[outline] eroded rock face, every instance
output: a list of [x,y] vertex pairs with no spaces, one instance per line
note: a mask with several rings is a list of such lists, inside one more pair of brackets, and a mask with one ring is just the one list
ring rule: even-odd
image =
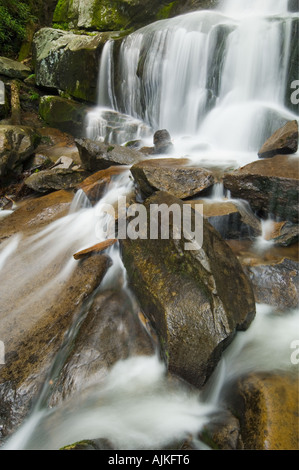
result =
[[40,140],[40,136],[32,129],[28,127],[7,125],[0,125],[0,178],[4,176],[9,172],[17,172],[22,170],[23,164],[34,152]]
[[198,194],[205,189],[213,185],[214,179],[212,172],[206,169],[190,166],[188,159],[163,158],[159,159],[151,159],[145,160],[132,166],[131,172],[138,185],[140,191],[143,196],[147,197],[155,191],[165,191],[178,198],[183,199],[194,196]]
[[298,148],[298,122],[294,120],[289,122],[284,126],[276,131],[264,144],[260,150],[258,154],[259,158],[270,158],[276,155],[291,154],[296,153]]
[[231,191],[232,198],[234,197],[247,200],[254,211],[259,211],[263,214],[271,214],[285,221],[290,221],[294,223],[298,223],[298,208],[299,192],[298,188],[299,172],[298,158],[296,156],[282,155],[278,155],[272,158],[264,160],[259,160],[245,166],[240,169],[225,175],[223,181],[225,188]]
[[[246,329],[255,315],[255,303],[252,288],[239,263],[228,246],[208,222],[203,219],[203,245],[199,250],[189,251],[184,250],[184,240],[174,240],[171,235],[169,240],[158,240],[149,238],[133,240],[129,238],[121,241],[123,260],[128,272],[129,280],[145,314],[150,320],[159,337],[170,371],[196,386],[201,387],[206,381],[217,364],[223,350],[232,339],[237,329]],[[165,204],[169,207],[173,204],[178,204],[182,208],[182,201],[164,192],[158,192],[147,200],[145,204],[147,208],[152,204]],[[170,235],[174,226],[170,222]],[[193,210],[192,216],[195,223]]]

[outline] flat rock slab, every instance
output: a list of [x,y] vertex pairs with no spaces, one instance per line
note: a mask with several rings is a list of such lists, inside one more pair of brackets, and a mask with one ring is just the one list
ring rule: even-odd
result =
[[191,162],[187,159],[163,158],[145,160],[132,166],[131,172],[143,196],[148,196],[155,191],[165,191],[172,195],[181,199],[189,198],[198,194],[205,189],[213,185],[214,181],[213,173],[208,170],[190,165]]

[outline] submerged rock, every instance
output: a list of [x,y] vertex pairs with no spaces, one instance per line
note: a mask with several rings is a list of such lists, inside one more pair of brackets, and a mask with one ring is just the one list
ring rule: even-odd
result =
[[223,182],[226,189],[230,190],[232,197],[248,200],[253,211],[258,211],[263,215],[273,215],[284,221],[290,221],[296,224],[298,221],[299,210],[298,212],[299,188],[298,184],[299,176],[299,170],[298,159],[296,156],[278,155],[272,158],[264,160],[259,160],[249,164],[236,171],[224,175]]
[[[129,282],[138,299],[145,314],[151,322],[160,340],[162,351],[170,371],[199,388],[206,382],[218,362],[222,352],[235,335],[236,330],[247,328],[255,315],[255,302],[252,288],[239,262],[229,247],[211,225],[204,219],[200,221],[203,227],[203,241],[201,249],[185,250],[184,238],[174,239],[172,233],[173,221],[170,222],[170,239],[151,239],[144,226],[142,237],[135,240],[128,238],[121,241],[123,260],[129,276]],[[164,192],[158,192],[145,202],[145,207],[149,208],[151,204],[165,204],[169,207],[173,204],[177,204],[181,214],[184,206],[182,201]],[[196,221],[193,209],[191,213],[193,228]],[[150,213],[148,209],[148,225],[150,224]]]
[[260,150],[258,154],[259,158],[270,158],[276,155],[291,154],[296,153],[298,148],[298,122],[295,120],[289,122],[284,126],[276,131],[264,144]]
[[132,166],[131,172],[143,196],[147,197],[155,191],[165,191],[181,199],[189,198],[198,194],[205,189],[213,185],[214,181],[213,173],[208,170],[194,166],[190,166],[190,161],[187,159],[162,158],[160,159],[151,159],[145,160]]
[[164,130],[160,130],[156,131],[153,137],[154,149],[154,154],[166,154],[170,153],[173,149],[173,145],[171,141],[171,137],[169,133],[166,129],[162,129]]
[[76,139],[76,144],[78,148],[81,161],[82,167],[89,171],[97,171],[109,168],[110,166],[119,165],[131,165],[144,159],[144,156],[136,150],[113,144],[113,145],[87,139]]
[[33,154],[35,149],[40,141],[40,137],[34,129],[28,127],[7,125],[0,125],[0,177],[4,176],[9,172],[18,172],[22,171],[24,162]]

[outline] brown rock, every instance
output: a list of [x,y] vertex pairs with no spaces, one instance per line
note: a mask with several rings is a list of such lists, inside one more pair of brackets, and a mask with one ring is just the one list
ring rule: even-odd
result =
[[198,167],[190,166],[190,161],[187,159],[163,158],[165,159],[155,159],[145,160],[132,166],[131,172],[138,185],[142,195],[147,196],[158,190],[167,192],[178,198],[183,199],[194,196],[198,194],[205,189],[211,186],[214,182],[214,178],[211,171]]
[[289,122],[284,126],[276,131],[264,144],[258,153],[259,158],[270,158],[276,155],[291,154],[296,153],[298,148],[298,122],[295,120]]
[[122,172],[127,171],[127,167],[117,166],[112,166],[107,169],[98,171],[87,178],[78,186],[78,190],[79,189],[83,190],[86,195],[91,203],[94,204],[98,202],[102,196],[105,190],[111,181],[112,178],[121,174]]
[[[255,316],[255,303],[252,288],[237,259],[215,229],[203,218],[203,246],[195,250],[185,250],[184,236],[179,239],[172,239],[173,224],[170,220],[170,239],[150,239],[149,232],[145,238],[120,240],[124,263],[127,270],[130,284],[137,297],[145,314],[151,322],[160,340],[163,353],[171,372],[199,388],[203,385],[217,364],[223,350],[232,339],[237,329],[246,329]],[[176,203],[182,211],[184,205],[182,201],[164,192],[157,192],[146,201],[145,207],[149,208],[151,204],[165,204],[169,207]],[[195,211],[191,211],[192,215],[191,225],[195,226]]]
[[294,223],[298,223],[298,216],[299,184],[298,186],[299,174],[299,169],[298,158],[285,155],[278,155],[270,159],[264,160],[259,160],[245,166],[240,169],[225,175],[223,181],[225,188],[231,191],[232,197],[248,200],[253,211],[258,211],[267,216],[271,214],[285,221],[290,221]]
[[47,225],[57,219],[64,216],[68,213],[74,195],[73,192],[61,190],[42,197],[26,200],[18,206],[18,207],[12,214],[1,221],[0,230],[0,242],[5,239],[14,234],[21,232],[26,234],[30,234],[34,233]]
[[232,413],[239,417],[240,422],[242,439],[244,443],[244,448],[250,450],[299,450],[299,445],[298,434],[299,430],[298,413],[298,378],[296,374],[292,375],[271,373],[253,373],[238,380],[230,389],[230,398],[229,400]]

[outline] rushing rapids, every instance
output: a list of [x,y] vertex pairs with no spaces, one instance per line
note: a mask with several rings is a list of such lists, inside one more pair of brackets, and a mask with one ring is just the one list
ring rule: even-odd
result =
[[[122,113],[125,121],[117,143],[124,143],[130,139],[142,139],[147,143],[156,129],[167,128],[174,141],[173,155],[187,155],[198,163],[208,159],[237,167],[256,159],[257,151],[268,136],[287,121],[298,118],[285,102],[289,84],[288,70],[294,17],[287,9],[288,0],[272,0],[254,1],[226,0],[217,11],[201,11],[152,24],[123,39],[118,55],[114,54],[115,42],[108,41],[102,54],[99,81],[99,107],[89,114],[86,134],[93,139],[107,139],[107,111]],[[83,439],[109,439],[117,449],[158,449],[191,435],[193,448],[202,449],[208,448],[196,437],[203,427],[222,410],[222,393],[228,383],[244,373],[254,371],[287,371],[295,369],[290,359],[298,320],[299,310],[293,310],[280,315],[267,305],[257,305],[257,316],[248,331],[239,333],[227,350],[204,390],[199,393],[183,386],[172,387],[165,377],[165,367],[157,354],[145,357],[132,357],[115,365],[100,386],[95,383],[81,394],[49,409],[48,402],[51,395],[50,385],[63,367],[69,349],[61,351],[49,372],[42,392],[27,420],[4,445],[4,449],[56,449]],[[65,246],[74,252],[101,240],[101,234],[94,228],[108,223],[101,215],[101,204],[116,202],[118,196],[130,193],[132,183],[127,172],[115,180],[97,206],[90,207],[82,193],[78,192],[68,215],[39,233],[24,240],[18,235],[0,249],[0,267],[3,278],[13,267],[18,271],[1,284],[1,296],[16,295],[22,290],[29,263],[33,286],[41,265],[48,265],[61,256]],[[126,274],[118,249],[115,245],[107,251],[114,262],[100,286],[102,290],[116,284],[131,297],[126,281]],[[59,284],[61,276],[69,276],[76,263],[72,260],[41,289],[18,302],[18,308],[39,300],[47,289]],[[220,200],[224,197],[222,185],[216,185],[211,199]],[[18,265],[19,247],[27,250],[23,265]],[[260,250],[272,245],[264,241],[264,231],[257,241]],[[77,317],[67,339],[71,341],[80,321]],[[12,318],[17,322],[18,310],[14,309]]]

